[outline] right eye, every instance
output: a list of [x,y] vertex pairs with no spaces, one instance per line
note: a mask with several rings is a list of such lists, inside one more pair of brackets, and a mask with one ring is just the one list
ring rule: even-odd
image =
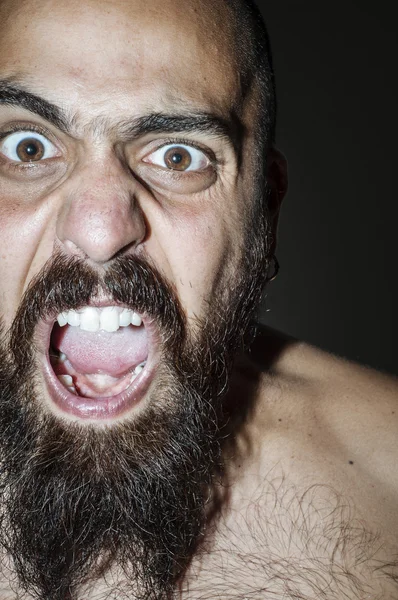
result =
[[30,163],[39,161],[57,156],[59,152],[55,145],[44,136],[34,131],[19,131],[8,135],[0,141],[0,153],[15,162]]
[[197,171],[202,171],[208,167],[210,162],[204,152],[192,146],[189,146],[185,144],[167,144],[157,149],[144,159],[144,162],[159,166],[163,168],[182,172]]

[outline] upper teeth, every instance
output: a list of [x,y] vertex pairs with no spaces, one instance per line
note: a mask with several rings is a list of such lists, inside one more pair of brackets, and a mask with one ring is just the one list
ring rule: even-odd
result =
[[109,332],[115,332],[121,327],[125,327],[131,324],[138,327],[142,324],[142,318],[136,313],[128,309],[114,306],[108,306],[99,308],[88,306],[77,311],[71,310],[60,313],[57,318],[58,323],[61,327],[67,324],[74,326],[80,327],[81,330],[95,332],[102,330]]

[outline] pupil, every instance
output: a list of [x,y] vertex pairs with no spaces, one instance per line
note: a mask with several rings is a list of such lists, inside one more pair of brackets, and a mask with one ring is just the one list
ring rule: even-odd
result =
[[25,147],[25,153],[30,156],[34,156],[37,152],[38,151],[37,146],[32,143],[31,143],[26,146]]
[[178,165],[179,164],[183,161],[183,156],[179,153],[174,153],[172,157],[172,161],[173,163]]

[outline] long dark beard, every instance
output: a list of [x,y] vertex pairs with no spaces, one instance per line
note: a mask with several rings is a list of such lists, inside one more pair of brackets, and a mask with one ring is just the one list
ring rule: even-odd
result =
[[[176,582],[186,569],[203,531],[207,500],[221,470],[220,432],[223,422],[222,403],[233,358],[242,341],[262,288],[264,263],[260,254],[261,238],[257,247],[258,270],[241,268],[224,281],[228,291],[220,289],[209,306],[209,316],[192,331],[187,328],[183,312],[173,291],[156,270],[143,260],[120,257],[102,278],[77,261],[57,256],[33,282],[24,298],[12,328],[0,347],[0,381],[1,525],[0,542],[13,563],[20,588],[43,600],[61,600],[78,598],[89,582],[106,573],[110,565],[122,578],[109,583],[109,598],[165,599],[172,597]],[[63,421],[44,409],[35,389],[35,361],[34,332],[39,319],[86,303],[101,288],[116,301],[152,316],[160,327],[163,358],[148,407],[133,419],[105,429]]]

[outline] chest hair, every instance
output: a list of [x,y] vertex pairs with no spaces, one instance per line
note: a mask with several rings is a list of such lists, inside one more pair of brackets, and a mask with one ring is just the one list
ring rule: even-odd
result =
[[398,548],[356,518],[353,508],[328,486],[313,486],[302,494],[285,486],[285,481],[267,482],[247,504],[229,511],[227,516],[215,526],[212,543],[208,542],[194,561],[185,582],[180,588],[179,598],[188,600],[398,600]]

